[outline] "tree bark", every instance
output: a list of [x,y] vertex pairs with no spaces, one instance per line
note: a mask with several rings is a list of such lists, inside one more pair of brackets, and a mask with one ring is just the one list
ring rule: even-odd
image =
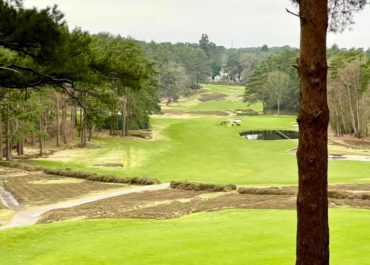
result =
[[356,96],[356,112],[357,126],[357,130],[358,134],[356,136],[357,138],[361,138],[362,136],[362,124],[360,116],[361,116],[360,105],[360,100],[358,94]]
[[125,94],[124,99],[122,102],[122,127],[121,136],[128,136],[128,128],[129,110],[129,91],[128,87],[125,87]]
[[121,133],[121,137],[125,136],[125,131],[126,117],[127,109],[126,100],[127,102],[126,98],[121,101],[122,106],[121,104],[121,114],[122,124]]
[[24,155],[24,141],[23,139],[20,143],[20,151],[21,155]]
[[67,105],[64,98],[63,102],[62,111],[62,117],[61,124],[62,134],[63,142],[66,146],[68,143],[67,126]]
[[1,113],[0,116],[0,161],[4,160],[3,159],[3,124],[1,116]]
[[85,147],[87,146],[87,116],[85,111],[82,107],[81,109],[80,116],[80,147],[84,148]]
[[82,132],[81,131],[83,127],[82,125],[83,119],[83,109],[81,106],[79,114],[79,122],[80,128],[79,135],[81,138],[81,134]]
[[57,93],[55,94],[56,98],[56,122],[57,132],[56,143],[57,147],[60,147],[61,143],[61,136],[60,119],[60,95]]
[[39,155],[42,157],[44,154],[44,135],[43,137],[44,129],[44,125],[43,127],[44,123],[44,114],[41,114],[39,121],[39,128],[40,132],[39,139]]
[[129,124],[130,110],[130,106],[128,102],[128,98],[127,97],[126,104],[126,110],[124,131],[124,135],[127,136],[128,136]]
[[[12,160],[12,148],[11,131],[10,121],[9,117],[7,117],[6,124],[6,159],[7,161]],[[9,114],[9,107],[8,109],[8,116]]]
[[17,142],[17,154],[18,156],[22,156],[24,153],[24,151],[23,140],[21,140]]
[[75,129],[77,126],[77,108],[74,104],[71,108],[71,122]]
[[299,187],[297,199],[297,215],[298,219],[297,232],[296,265],[329,265],[329,238],[327,184],[328,158],[328,151],[327,147],[328,135],[329,111],[327,101],[327,78],[326,39],[328,23],[328,0],[299,0],[300,10],[301,32],[301,52],[298,67],[300,79],[300,107],[298,119],[300,135],[297,155],[299,178]]
[[88,129],[88,141],[90,142],[92,139],[94,131],[95,126],[92,124],[91,123]]
[[355,135],[356,137],[358,133],[356,123],[355,116],[352,103],[352,98],[350,88],[351,90],[350,84],[348,84],[345,82],[343,77],[342,76],[342,80],[346,87],[347,91],[348,100],[349,100],[350,113],[352,128]]

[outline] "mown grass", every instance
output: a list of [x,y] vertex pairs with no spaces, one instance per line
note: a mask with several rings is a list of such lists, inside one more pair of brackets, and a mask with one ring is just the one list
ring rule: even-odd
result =
[[[255,265],[279,265],[294,264],[295,254],[295,233],[296,215],[295,211],[259,210],[233,210],[228,211],[209,213],[203,213],[165,221],[143,220],[110,220],[65,222],[48,225],[39,225],[27,228],[14,229],[0,232],[0,264],[25,265],[44,265],[48,264],[79,265],[123,264],[128,265],[157,265],[161,264],[182,265],[246,264]],[[370,218],[367,212],[362,210],[334,209],[330,211],[331,235],[331,265],[363,265],[370,264],[370,257],[367,253],[370,231],[368,225]]]
[[[241,86],[219,85],[209,84],[207,85],[203,85],[201,92],[191,96],[187,98],[176,103],[172,103],[168,106],[163,106],[163,110],[173,110],[186,112],[205,111],[221,111],[241,109],[253,109],[259,112],[263,111],[262,110],[262,103],[257,103],[251,104],[243,102],[243,95],[246,87]],[[202,94],[224,94],[227,96],[223,99],[203,102],[199,100]]]
[[[243,121],[241,127],[223,127],[219,123],[228,118],[207,117],[184,119],[169,118],[157,116],[152,118],[152,124],[159,135],[157,140],[129,139],[103,137],[96,139],[94,143],[100,147],[83,150],[79,149],[68,151],[69,160],[51,161],[46,159],[34,160],[35,164],[42,166],[54,168],[69,168],[105,174],[112,174],[123,177],[147,177],[156,178],[162,181],[182,180],[215,183],[231,183],[239,185],[250,185],[297,184],[297,166],[295,156],[287,153],[298,145],[296,140],[269,141],[248,141],[239,136],[240,131],[252,129],[294,129],[295,117],[291,116],[262,116],[242,117]],[[365,162],[349,161],[330,161],[330,183],[363,183],[370,182],[369,164]],[[95,167],[95,164],[103,162],[105,158],[109,162],[124,162],[124,168]],[[121,161],[110,161],[111,157],[118,157]]]
[[[96,143],[101,148],[87,149],[82,152],[75,150],[68,151],[69,160],[62,161],[36,160],[37,165],[61,168],[68,167],[74,169],[105,173],[110,173],[121,176],[149,176],[163,181],[182,180],[206,182],[244,184],[294,183],[296,174],[294,156],[288,155],[288,150],[296,146],[296,141],[276,141],[272,142],[254,141],[247,141],[239,136],[240,131],[254,128],[258,129],[285,128],[290,128],[294,121],[294,117],[244,117],[242,126],[230,128],[219,125],[225,118],[208,117],[191,119],[176,119],[157,117],[153,118],[152,122],[156,128],[164,128],[158,140],[151,141],[139,139],[103,138],[98,139]],[[106,168],[93,166],[104,157],[110,158],[113,153],[121,153],[125,168]]]

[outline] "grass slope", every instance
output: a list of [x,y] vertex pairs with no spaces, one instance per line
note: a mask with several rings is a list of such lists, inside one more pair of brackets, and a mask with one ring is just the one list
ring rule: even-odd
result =
[[[188,112],[199,111],[220,111],[240,109],[253,109],[260,112],[262,111],[262,104],[260,103],[250,104],[243,102],[243,96],[245,89],[243,86],[217,85],[209,84],[202,87],[202,93],[193,95],[185,99],[180,100],[179,102],[170,104],[170,106],[162,106],[162,110],[172,110]],[[199,100],[202,94],[224,94],[227,96],[221,100],[216,100],[203,102]]]
[[[277,184],[296,184],[297,178],[297,169],[295,156],[287,153],[289,149],[296,148],[297,140],[269,141],[248,141],[239,136],[239,131],[251,129],[292,129],[296,118],[289,116],[263,116],[243,117],[242,126],[231,128],[220,126],[220,122],[226,118],[205,117],[185,119],[167,118],[159,116],[152,118],[152,124],[159,135],[157,140],[151,141],[139,139],[128,139],[104,137],[94,141],[98,148],[68,150],[66,154],[67,159],[35,160],[36,164],[48,167],[63,168],[69,168],[122,176],[145,176],[159,179],[163,181],[180,180],[198,181],[218,183],[232,183],[242,185],[254,184],[258,185]],[[330,161],[330,183],[361,183],[370,182],[369,164],[365,162],[347,161]],[[93,166],[103,162],[124,162],[124,168],[110,168]]]
[[[210,117],[190,119],[174,119],[157,117],[153,119],[154,126],[158,128],[164,128],[162,138],[155,141],[148,141],[137,139],[103,138],[97,143],[101,148],[84,150],[82,154],[79,150],[69,151],[70,159],[64,162],[40,160],[37,164],[45,166],[68,167],[92,171],[100,171],[106,173],[112,173],[122,176],[150,176],[164,181],[177,180],[185,180],[224,183],[244,184],[291,183],[295,182],[294,156],[289,155],[287,151],[296,146],[296,141],[279,141],[269,142],[245,140],[239,136],[239,131],[255,128],[289,128],[294,121],[293,117],[269,117],[251,117],[245,118],[241,127],[228,128],[220,125],[222,118]],[[103,157],[111,157],[113,153],[121,153],[125,168],[98,168],[93,166]]]
[[[248,185],[297,184],[297,165],[294,155],[288,154],[289,150],[297,147],[297,141],[248,141],[241,138],[238,133],[243,130],[260,129],[295,129],[295,116],[260,116],[242,117],[242,126],[231,128],[220,126],[220,122],[229,118],[209,115],[183,115],[181,116],[153,116],[151,121],[156,139],[152,141],[137,139],[127,139],[107,137],[97,139],[93,142],[101,148],[80,149],[70,150],[53,159],[46,159],[36,160],[36,164],[48,167],[76,169],[128,177],[135,176],[157,178],[163,181],[180,180],[197,181],[217,183],[231,183],[241,185]],[[241,102],[245,87],[239,86],[215,85],[205,85],[200,94],[196,94],[164,108],[168,109],[185,111],[223,111],[227,109],[248,108],[248,104]],[[331,161],[329,174],[331,183],[370,183],[370,176],[369,163],[352,161]],[[226,98],[203,102],[198,99],[204,94],[224,94]],[[124,168],[110,168],[93,166],[108,162],[124,163]],[[255,104],[251,107],[259,110],[261,104]]]
[[[166,221],[136,220],[110,220],[67,222],[49,225],[43,225],[0,232],[0,264],[25,265],[70,264],[89,265],[115,264],[136,265],[157,265],[161,264],[182,265],[246,264],[255,265],[285,265],[294,263],[295,247],[295,222],[296,216],[294,211],[257,210],[235,210],[211,213],[204,213]],[[370,265],[370,257],[366,254],[370,235],[369,224],[370,218],[367,211],[336,209],[331,211],[330,217],[331,223],[331,265]]]

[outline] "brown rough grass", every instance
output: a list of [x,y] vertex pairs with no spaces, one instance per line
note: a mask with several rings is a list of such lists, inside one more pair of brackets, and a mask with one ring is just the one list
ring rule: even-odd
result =
[[[112,218],[156,219],[166,219],[175,218],[194,213],[208,211],[216,211],[228,209],[295,209],[296,203],[296,197],[292,195],[269,195],[253,194],[225,193],[220,196],[207,198],[198,192],[191,191],[169,190],[164,191],[148,192],[140,194],[132,194],[83,205],[68,209],[51,211],[43,216],[39,223],[47,223],[64,220],[71,219]],[[366,209],[370,209],[370,200],[352,199],[330,199],[330,207],[352,207]]]
[[44,169],[44,173],[51,175],[63,176],[76,178],[85,179],[91,181],[103,182],[110,183],[133,184],[134,185],[150,185],[159,184],[160,182],[159,180],[150,178],[142,177],[120,178],[114,176],[104,175],[100,175],[95,173],[91,173],[79,171],[69,170],[48,169]]
[[112,218],[121,216],[125,216],[125,212],[131,211],[140,208],[146,208],[158,204],[169,204],[169,202],[176,200],[190,199],[204,194],[204,192],[187,191],[177,190],[172,190],[155,191],[149,191],[141,193],[134,193],[120,196],[86,204],[71,208],[60,210],[55,210],[45,214],[40,220],[40,223],[57,221],[75,218]]
[[221,100],[227,97],[228,96],[227,94],[219,93],[216,93],[212,94],[201,94],[201,98],[200,96],[199,101],[204,102],[212,101]]
[[102,191],[110,189],[122,188],[124,186],[120,184],[111,184],[95,182],[83,180],[78,183],[76,183],[75,179],[47,175],[40,172],[40,173],[24,176],[9,177],[4,180],[2,184],[7,191],[11,192],[16,199],[23,205],[41,205],[59,202],[65,200],[79,197],[94,192]]
[[228,192],[234,190],[236,190],[236,185],[232,184],[220,184],[200,183],[193,182],[179,181],[172,181],[169,186],[173,189],[187,190],[198,191],[219,192]]

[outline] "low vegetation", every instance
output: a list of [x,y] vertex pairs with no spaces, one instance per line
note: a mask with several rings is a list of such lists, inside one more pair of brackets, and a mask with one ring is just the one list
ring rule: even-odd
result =
[[219,184],[199,183],[191,182],[182,182],[172,181],[169,186],[173,189],[187,190],[198,191],[219,192],[228,192],[234,190],[236,190],[236,185],[232,184],[221,185]]
[[10,174],[4,179],[3,178],[0,185],[1,185],[15,197],[22,207],[33,206],[37,206],[55,203],[65,200],[73,199],[96,192],[101,192],[125,187],[124,185],[95,182],[66,177],[59,177],[51,175],[47,175],[40,172],[31,174],[27,172],[18,171]]
[[80,171],[66,170],[45,169],[43,170],[46,174],[53,175],[63,176],[70,177],[84,179],[91,181],[105,182],[110,183],[116,183],[136,185],[150,185],[159,184],[160,182],[159,180],[148,178],[140,177],[122,178],[118,178],[114,176],[105,175],[101,175],[93,173],[88,173]]

